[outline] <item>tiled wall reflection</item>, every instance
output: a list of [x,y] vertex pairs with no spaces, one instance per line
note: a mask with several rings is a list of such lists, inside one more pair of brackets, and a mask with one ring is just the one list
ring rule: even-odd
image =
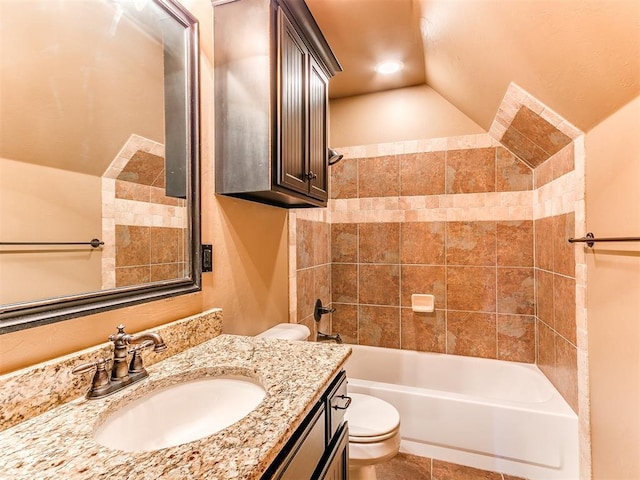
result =
[[102,176],[102,234],[105,244],[102,250],[102,288],[106,289],[187,277],[190,273],[187,259],[189,248],[187,205],[184,199],[167,196],[165,190],[165,176],[164,145],[134,134],[127,141]]
[[163,227],[155,227],[122,225],[116,224],[116,287],[134,285],[152,282],[182,278],[188,275],[185,259],[185,236],[184,229]]
[[[115,270],[116,287],[183,278],[187,276],[186,249],[186,233],[184,228],[150,225],[137,225],[134,220],[133,224],[120,224],[117,220],[115,226],[115,241],[116,247]],[[165,163],[163,157],[139,150],[130,159],[115,180],[115,200],[127,200],[152,212],[154,205],[161,205],[166,208],[184,207],[185,200],[167,196],[165,192]]]

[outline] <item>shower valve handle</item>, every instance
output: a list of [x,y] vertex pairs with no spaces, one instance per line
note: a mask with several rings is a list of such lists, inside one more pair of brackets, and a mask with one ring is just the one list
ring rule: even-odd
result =
[[335,312],[337,310],[334,308],[328,308],[323,306],[321,300],[317,299],[315,303],[314,310],[314,320],[317,322],[321,321],[320,320],[322,315]]

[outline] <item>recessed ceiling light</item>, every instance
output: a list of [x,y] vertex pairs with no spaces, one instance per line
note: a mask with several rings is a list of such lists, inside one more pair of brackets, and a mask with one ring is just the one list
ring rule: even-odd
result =
[[379,73],[387,75],[395,73],[399,71],[403,68],[403,63],[398,61],[389,61],[378,64],[374,69]]

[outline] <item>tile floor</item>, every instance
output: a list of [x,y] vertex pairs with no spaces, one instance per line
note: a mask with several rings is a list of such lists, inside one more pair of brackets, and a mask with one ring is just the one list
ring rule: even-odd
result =
[[376,466],[376,474],[378,480],[526,480],[521,478],[508,475],[454,464],[434,459],[426,458],[403,453],[399,453],[398,455],[388,462]]

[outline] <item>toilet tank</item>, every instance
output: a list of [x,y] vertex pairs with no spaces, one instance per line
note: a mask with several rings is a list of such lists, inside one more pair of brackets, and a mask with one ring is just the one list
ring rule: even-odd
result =
[[256,338],[272,338],[289,340],[306,341],[309,337],[311,332],[310,332],[309,328],[304,325],[291,323],[280,323],[257,335]]

